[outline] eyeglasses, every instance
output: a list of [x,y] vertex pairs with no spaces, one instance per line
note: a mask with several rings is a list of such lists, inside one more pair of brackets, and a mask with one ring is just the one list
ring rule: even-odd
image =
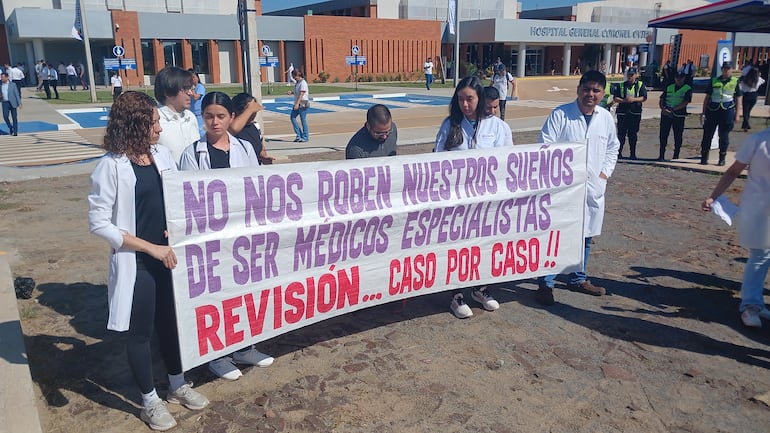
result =
[[382,132],[370,130],[371,135],[375,136],[376,137],[388,137],[392,132],[392,127],[390,130]]

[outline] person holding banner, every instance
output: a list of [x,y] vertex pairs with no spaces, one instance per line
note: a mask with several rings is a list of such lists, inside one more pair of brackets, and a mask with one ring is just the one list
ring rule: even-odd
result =
[[[450,115],[443,122],[436,136],[434,152],[451,151],[500,147],[513,145],[512,133],[510,127],[498,117],[493,115],[487,115],[486,110],[484,86],[476,76],[468,76],[459,82],[450,103]],[[485,286],[471,288],[471,298],[480,303],[485,310],[493,311],[499,308],[499,304],[489,293]],[[450,309],[457,318],[467,318],[473,315],[471,308],[465,303],[462,291],[457,290],[453,292]]]
[[765,304],[763,295],[765,282],[770,264],[770,191],[770,127],[747,138],[737,151],[734,162],[721,177],[711,194],[702,204],[702,210],[709,212],[722,195],[747,167],[749,169],[747,179],[740,200],[739,221],[738,228],[740,245],[749,250],[749,256],[746,262],[741,289],[741,302],[739,308],[743,325],[753,328],[762,328],[762,319],[770,320],[770,313]]
[[[183,170],[200,170],[243,167],[257,167],[259,163],[253,146],[248,142],[235,137],[228,132],[231,123],[235,117],[235,112],[232,101],[228,95],[222,92],[211,92],[204,96],[201,104],[202,114],[206,128],[206,133],[201,140],[188,146],[183,152],[179,166]],[[219,377],[228,380],[236,380],[242,376],[242,372],[234,364],[244,364],[268,367],[274,362],[273,358],[256,350],[253,346],[234,352],[231,357],[226,356],[209,362],[209,370]]]
[[90,192],[88,196],[90,232],[106,240],[111,246],[108,292],[109,317],[106,328],[126,334],[128,362],[135,380],[142,394],[142,407],[140,418],[155,430],[168,430],[177,424],[158,395],[154,384],[151,342],[153,333],[157,333],[162,358],[168,371],[169,389],[166,402],[183,405],[192,410],[204,409],[209,403],[208,399],[193,389],[191,384],[186,382],[181,364],[171,271],[177,264],[177,257],[168,245],[165,210],[161,179],[161,172],[178,170],[168,148],[157,145],[161,129],[157,105],[151,97],[141,92],[128,92],[116,99],[112,107],[104,138],[106,153],[92,173]]
[[[586,271],[592,238],[601,234],[604,212],[604,198],[608,180],[615,168],[619,152],[620,142],[617,136],[614,120],[610,112],[600,106],[605,91],[606,77],[600,71],[592,70],[582,75],[577,90],[577,99],[570,103],[559,106],[549,116],[541,130],[540,142],[545,143],[586,143],[588,156],[587,167],[587,187],[584,230],[585,240],[583,270],[569,274],[567,289],[596,296],[605,295],[605,289],[594,285],[587,279]],[[551,305],[555,303],[553,293],[556,275],[549,275],[538,278],[538,290],[535,297],[538,302],[544,305]]]

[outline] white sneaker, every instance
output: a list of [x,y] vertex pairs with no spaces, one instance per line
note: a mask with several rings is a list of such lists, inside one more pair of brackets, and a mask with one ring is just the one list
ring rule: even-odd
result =
[[473,300],[480,303],[485,310],[489,311],[493,311],[499,309],[499,304],[488,292],[486,287],[483,287],[479,289],[473,289],[471,292],[471,296]]
[[460,293],[453,297],[453,299],[450,305],[451,310],[456,317],[462,319],[472,317],[473,313],[471,309],[464,301],[463,295]]
[[233,364],[244,364],[255,365],[262,368],[267,367],[273,364],[274,358],[266,354],[260,352],[251,346],[248,351],[241,352],[237,351],[231,355]]
[[234,365],[230,358],[225,356],[225,357],[220,358],[209,362],[208,366],[209,370],[217,376],[224,379],[233,381],[236,380],[242,376],[242,372]]
[[205,408],[209,404],[209,400],[200,393],[194,390],[191,383],[186,383],[176,390],[168,393],[166,401],[170,403],[182,405],[191,410],[197,410]]
[[741,314],[741,319],[744,325],[748,327],[757,328],[762,328],[761,318],[760,318],[762,307],[754,305],[749,305]]
[[165,431],[175,427],[177,423],[166,407],[166,403],[159,399],[156,403],[149,407],[143,408],[140,414],[140,419],[148,424],[151,429],[159,431]]

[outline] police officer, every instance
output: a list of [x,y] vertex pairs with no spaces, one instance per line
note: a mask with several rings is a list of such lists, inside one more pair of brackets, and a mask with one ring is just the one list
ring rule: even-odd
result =
[[673,159],[678,159],[680,156],[680,151],[683,141],[683,133],[685,120],[687,113],[687,105],[692,101],[692,87],[685,83],[686,75],[682,72],[677,72],[674,78],[674,82],[665,87],[660,99],[659,105],[661,109],[660,130],[660,151],[658,161],[663,161],[665,157],[665,152],[669,133],[673,126],[674,144],[674,150]]
[[638,80],[638,72],[636,67],[630,67],[626,72],[627,80],[619,85],[613,94],[613,101],[618,104],[616,111],[617,119],[617,133],[620,143],[620,147],[618,157],[622,159],[622,151],[627,135],[630,148],[630,158],[633,160],[637,159],[636,154],[637,137],[641,120],[642,108],[642,104],[647,98],[647,93],[646,88],[642,82]]
[[712,79],[706,90],[706,96],[703,106],[703,115],[705,116],[703,137],[701,143],[701,156],[700,165],[708,165],[710,146],[715,130],[719,127],[719,166],[725,166],[725,157],[729,144],[729,133],[733,128],[738,115],[736,107],[740,105],[740,100],[742,93],[738,85],[739,79],[731,75],[733,64],[729,61],[724,61],[721,67],[721,75]]

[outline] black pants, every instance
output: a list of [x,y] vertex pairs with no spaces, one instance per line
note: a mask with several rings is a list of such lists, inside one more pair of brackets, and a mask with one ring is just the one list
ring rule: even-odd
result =
[[638,137],[638,133],[640,126],[641,114],[618,114],[617,117],[618,120],[617,125],[617,133],[620,144],[619,155],[622,155],[622,152],[627,135],[628,137],[631,158],[636,158],[636,148]]
[[121,95],[123,91],[122,87],[114,87],[113,92],[113,100],[114,102],[117,98],[117,97]]
[[18,125],[17,108],[13,107],[9,101],[2,101],[2,108],[4,120],[9,130],[9,135],[18,135]]
[[59,100],[59,94],[57,88],[57,80],[44,80],[43,83],[44,90],[46,94],[46,99],[51,99],[51,88],[52,88],[55,94],[55,98]]
[[742,103],[743,114],[742,129],[751,129],[749,122],[750,118],[750,114],[757,101],[758,93],[756,92],[748,92],[743,94]]
[[505,119],[505,109],[507,100],[505,99],[499,99],[499,107],[501,121]]
[[127,345],[128,360],[135,379],[143,395],[150,392],[154,389],[151,343],[153,332],[157,333],[161,354],[169,374],[178,374],[182,372],[172,287],[171,271],[163,266],[162,262],[137,252],[137,274],[135,283]]
[[661,116],[660,125],[660,133],[659,137],[660,149],[659,158],[662,159],[665,157],[665,151],[667,146],[667,142],[670,131],[673,129],[674,141],[674,159],[679,158],[681,148],[683,141],[683,134],[685,119],[685,115],[679,116]]
[[713,110],[710,108],[706,110],[706,115],[704,125],[704,132],[701,144],[701,163],[706,163],[708,159],[712,138],[718,126],[719,129],[719,160],[724,160],[729,144],[729,134],[732,130],[734,126],[735,116],[735,106],[725,109],[721,107]]

